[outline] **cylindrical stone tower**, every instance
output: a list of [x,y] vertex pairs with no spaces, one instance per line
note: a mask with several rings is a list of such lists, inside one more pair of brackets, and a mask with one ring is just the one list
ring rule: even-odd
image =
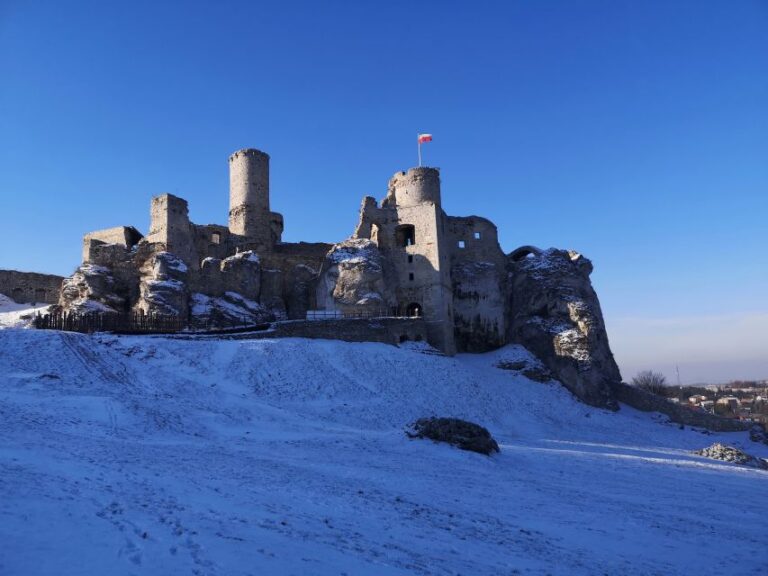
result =
[[398,172],[390,179],[388,197],[395,197],[397,206],[412,206],[428,202],[440,206],[441,202],[440,181],[439,171],[435,168],[417,167],[404,172]]
[[229,229],[231,233],[243,237],[249,242],[267,247],[271,244],[269,194],[269,156],[265,153],[255,149],[242,149],[231,155],[229,159],[230,177],[230,196]]

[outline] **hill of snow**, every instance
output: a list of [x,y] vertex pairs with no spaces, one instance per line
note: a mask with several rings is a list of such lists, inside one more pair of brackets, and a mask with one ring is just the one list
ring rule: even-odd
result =
[[[677,575],[766,573],[765,513],[768,508],[768,472],[703,459],[690,453],[719,440],[765,458],[768,448],[748,441],[746,433],[705,435],[626,408],[614,414],[580,404],[557,383],[541,384],[496,367],[499,362],[528,359],[525,349],[510,346],[494,353],[446,358],[424,348],[305,340],[183,340],[164,337],[124,337],[9,329],[0,331],[0,575],[64,575],[449,574]],[[402,430],[410,420],[431,415],[462,417],[486,426],[500,443],[502,454],[488,457],[406,437]]]
[[4,294],[0,294],[0,329],[14,327],[25,327],[30,323],[30,319],[34,317],[38,312],[43,314],[50,305],[45,303],[41,304],[20,304],[15,302]]

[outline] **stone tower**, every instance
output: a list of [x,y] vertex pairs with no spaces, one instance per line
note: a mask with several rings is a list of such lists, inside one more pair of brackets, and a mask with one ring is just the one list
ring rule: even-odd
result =
[[188,214],[188,205],[186,200],[170,194],[164,194],[151,198],[151,219],[150,230],[146,238],[147,242],[161,244],[163,250],[170,252],[183,260],[186,264],[195,268],[199,264],[194,253],[194,245],[192,229]]
[[237,243],[251,249],[269,252],[274,244],[271,221],[272,217],[269,204],[269,155],[256,149],[241,149],[229,157],[230,179],[229,231],[238,238]]
[[429,341],[449,355],[455,352],[453,325],[452,294],[450,275],[450,258],[445,231],[445,215],[441,206],[440,175],[436,168],[419,167],[395,174],[390,180],[387,197],[383,205],[396,210],[397,222],[391,240],[391,258],[398,276],[397,299],[407,314],[413,314],[416,308],[425,317]]

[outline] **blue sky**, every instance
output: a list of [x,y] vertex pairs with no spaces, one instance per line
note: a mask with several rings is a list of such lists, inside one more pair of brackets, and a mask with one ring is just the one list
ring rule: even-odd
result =
[[286,241],[338,241],[352,233],[362,195],[384,196],[389,176],[416,163],[415,133],[431,132],[435,140],[424,148],[425,162],[442,169],[444,209],[451,215],[484,215],[496,221],[505,252],[524,244],[578,249],[594,261],[593,282],[602,302],[612,344],[626,379],[645,367],[671,374],[679,363],[684,382],[768,376],[768,1],[749,1],[305,2],[101,2],[0,0],[0,218],[5,240],[0,246],[0,267],[69,274],[78,265],[83,232],[127,223],[147,232],[150,197],[167,191],[186,198],[196,223],[227,222],[227,155],[241,147],[257,147],[271,154],[272,207],[286,216]]

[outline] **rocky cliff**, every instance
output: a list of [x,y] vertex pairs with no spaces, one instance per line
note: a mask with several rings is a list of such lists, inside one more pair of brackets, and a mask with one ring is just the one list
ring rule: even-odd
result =
[[521,344],[536,355],[569,390],[586,403],[614,410],[619,408],[610,385],[621,381],[621,375],[611,352],[599,302],[589,279],[593,267],[589,260],[577,252],[553,249],[544,251],[532,250],[518,257],[513,253],[509,258],[508,341]]

